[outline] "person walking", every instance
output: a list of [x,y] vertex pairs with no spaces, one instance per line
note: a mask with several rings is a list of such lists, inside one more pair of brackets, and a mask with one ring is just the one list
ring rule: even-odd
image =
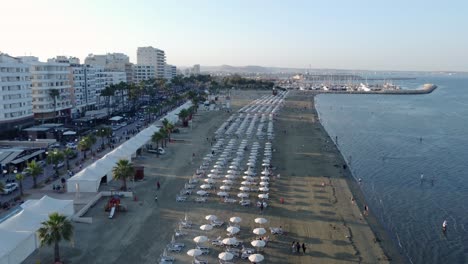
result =
[[296,248],[295,245],[296,242],[294,240],[292,243],[292,253],[295,253]]
[[296,250],[298,251],[296,251],[299,255],[301,247],[301,246],[299,242],[300,241],[296,242]]
[[302,243],[302,249],[304,254],[306,254],[306,248],[305,243]]
[[261,202],[260,207],[260,213],[263,214],[264,205],[263,202]]
[[158,196],[156,194],[155,196],[155,202],[159,201],[158,200]]
[[157,181],[157,190],[161,189],[160,188],[160,183],[161,182]]

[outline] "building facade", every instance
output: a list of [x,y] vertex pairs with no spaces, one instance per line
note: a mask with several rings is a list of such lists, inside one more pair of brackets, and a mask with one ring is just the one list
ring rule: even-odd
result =
[[138,65],[134,65],[133,70],[134,83],[140,83],[141,81],[145,81],[150,79],[154,79],[155,77],[155,67],[152,65],[140,65],[136,64]]
[[30,125],[34,123],[32,108],[31,91],[31,76],[28,64],[22,63],[20,59],[10,56],[6,54],[0,53],[0,132],[17,129]]
[[85,64],[99,66],[103,67],[104,69],[108,71],[112,71],[125,72],[127,67],[130,62],[128,56],[122,53],[108,53],[104,55],[99,55],[89,54],[85,59]]
[[[41,120],[66,118],[70,116],[72,105],[72,94],[69,76],[70,74],[69,70],[70,64],[56,61],[53,59],[46,62],[40,62],[37,57],[26,56],[24,57],[19,57],[23,63],[28,63],[31,76],[32,111],[36,120]],[[58,96],[54,97],[52,94],[54,90],[58,91]]]
[[164,78],[165,76],[165,71],[166,61],[165,52],[162,50],[148,46],[150,47],[138,47],[137,52],[137,64],[140,65],[150,65],[154,66],[155,70],[155,78]]
[[171,80],[173,78],[177,75],[177,70],[176,66],[172,65],[166,64],[165,69],[165,77],[167,80]]
[[191,72],[192,75],[199,75],[201,71],[200,70],[200,65],[198,64],[194,64],[196,65],[193,65]]

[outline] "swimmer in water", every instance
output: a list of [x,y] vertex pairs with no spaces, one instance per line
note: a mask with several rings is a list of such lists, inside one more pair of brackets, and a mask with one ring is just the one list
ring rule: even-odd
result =
[[442,231],[445,233],[447,230],[447,224],[448,226],[447,220],[444,220],[442,226]]

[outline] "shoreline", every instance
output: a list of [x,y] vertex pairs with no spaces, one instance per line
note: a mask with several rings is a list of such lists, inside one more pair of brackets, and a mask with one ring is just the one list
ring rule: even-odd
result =
[[[409,263],[408,259],[401,251],[396,244],[397,242],[384,226],[373,213],[373,211],[369,209],[369,215],[365,218],[367,223],[377,239],[383,250],[389,261],[396,263]],[[367,204],[365,196],[351,170],[347,160],[344,157],[342,153],[330,136],[322,124],[320,116],[315,106],[315,99],[317,94],[312,95],[313,105],[313,110],[318,119],[321,130],[326,136],[330,145],[331,145],[333,151],[340,157],[340,162],[347,165],[347,169],[342,170],[343,176],[355,200],[356,204],[362,212],[364,210],[364,206]]]

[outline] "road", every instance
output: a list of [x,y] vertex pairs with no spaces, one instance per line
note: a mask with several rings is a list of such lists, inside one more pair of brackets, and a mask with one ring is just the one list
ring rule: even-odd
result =
[[[117,141],[114,145],[116,147],[125,142],[126,136],[132,137],[132,134],[126,135],[128,131],[137,130],[137,125],[139,124],[143,127],[139,128],[144,130],[146,121],[141,121],[137,118],[131,122],[127,120],[127,126],[126,126],[114,131],[115,135],[114,138],[122,138],[121,142]],[[91,147],[92,151],[87,151],[87,160],[82,164],[82,168],[84,168],[98,159],[113,150],[107,146],[105,150],[98,153],[95,152],[102,145],[102,139],[98,137],[96,143]],[[45,181],[49,177],[55,173],[52,165],[46,165],[42,174],[37,177],[37,183],[39,184]],[[83,158],[83,153],[79,151],[77,157],[69,161],[71,172],[76,173],[81,169],[77,166]],[[7,202],[11,203],[15,197],[19,196],[19,188],[13,192],[7,195],[0,195],[0,204]],[[23,181],[23,189],[26,194],[27,190],[33,188],[33,178],[27,176]],[[68,178],[66,165],[60,169],[60,177],[67,179]],[[15,174],[11,173],[2,177],[1,181],[6,185],[6,179],[13,179]],[[152,121],[158,120],[161,116],[152,115]],[[95,154],[94,158],[91,158],[91,152]],[[169,109],[167,112],[171,111],[173,109]],[[179,107],[177,105],[173,108]]]

